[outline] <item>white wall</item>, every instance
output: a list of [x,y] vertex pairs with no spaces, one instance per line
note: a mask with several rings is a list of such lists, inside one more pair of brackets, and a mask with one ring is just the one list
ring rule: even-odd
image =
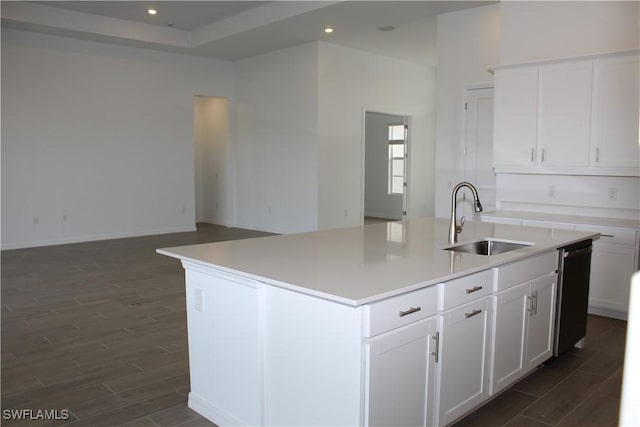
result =
[[489,66],[499,63],[499,47],[501,26],[500,17],[500,4],[487,6],[438,15],[438,74],[436,152],[435,217],[449,217],[451,193],[454,186],[464,178],[463,167],[464,163],[463,154],[465,129],[464,116],[464,104],[465,88],[478,85],[493,85],[493,76],[487,70]]
[[384,112],[409,116],[410,140],[409,217],[433,215],[434,206],[434,183],[435,69],[322,42],[319,45],[319,137],[318,146],[319,168],[319,205],[318,222],[321,229],[361,224],[364,213],[363,180],[364,110]]
[[640,44],[639,24],[640,20],[640,2],[636,1],[502,1],[501,9],[500,64],[508,64],[583,55],[604,52],[638,48]]
[[392,219],[402,219],[402,195],[390,194],[388,189],[389,181],[388,171],[389,167],[389,125],[402,125],[405,117],[373,112],[366,112],[365,123],[365,199],[364,216]]
[[236,194],[236,225],[240,227],[284,233],[313,230],[317,229],[317,190],[318,186],[317,159],[317,141],[318,57],[316,43],[310,43],[257,56],[236,63],[237,113],[234,149]]
[[362,224],[364,212],[364,156],[364,108],[411,116],[413,158],[417,166],[411,169],[411,180],[416,183],[410,190],[410,202],[414,201],[410,215],[423,216],[433,211],[433,140],[435,70],[352,49],[314,42],[280,50],[240,61],[235,64],[237,105],[236,140],[231,154],[235,158],[236,208],[236,226],[285,233]]
[[233,71],[230,63],[148,50],[3,29],[2,42],[2,249],[187,230],[194,229],[194,95],[215,95],[227,97],[233,95]]
[[195,173],[196,177],[195,188],[196,221],[224,225],[228,225],[231,204],[230,191],[231,187],[230,174],[229,137],[230,133],[229,99],[218,97],[194,96],[194,103]]

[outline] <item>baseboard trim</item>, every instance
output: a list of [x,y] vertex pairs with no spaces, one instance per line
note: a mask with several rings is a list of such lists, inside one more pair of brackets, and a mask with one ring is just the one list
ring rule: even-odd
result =
[[227,413],[206,400],[196,395],[190,391],[188,399],[188,407],[198,413],[205,418],[219,426],[248,426],[248,425],[230,414]]
[[602,308],[592,306],[588,306],[588,313],[599,316],[613,318],[621,320],[628,320],[628,313],[621,311]]
[[96,235],[81,236],[32,241],[28,242],[2,243],[0,250],[6,250],[21,249],[37,247],[50,246],[96,241],[136,237],[184,232],[196,231],[195,223],[193,226],[167,229],[150,230],[131,232]]

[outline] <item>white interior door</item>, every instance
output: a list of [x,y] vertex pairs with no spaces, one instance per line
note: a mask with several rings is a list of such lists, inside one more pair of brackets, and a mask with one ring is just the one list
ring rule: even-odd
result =
[[[493,169],[493,88],[482,88],[480,89],[467,89],[465,96],[465,136],[464,159],[464,179],[472,184],[477,188],[481,202],[485,211],[495,210],[496,201],[496,178]],[[468,219],[472,218],[474,211],[470,194],[465,194],[465,200],[463,204],[463,213]],[[469,191],[463,188],[463,192]]]

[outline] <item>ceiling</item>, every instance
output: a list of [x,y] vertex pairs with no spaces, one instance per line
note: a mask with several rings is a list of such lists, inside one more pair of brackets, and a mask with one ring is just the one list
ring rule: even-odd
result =
[[[487,5],[496,1],[257,1],[151,1],[2,1],[2,26],[84,39],[164,50],[233,61],[306,42],[323,41],[425,65],[436,65],[437,14]],[[146,12],[151,5],[159,12],[153,16]],[[326,26],[334,27],[334,32],[328,35],[323,31]]]

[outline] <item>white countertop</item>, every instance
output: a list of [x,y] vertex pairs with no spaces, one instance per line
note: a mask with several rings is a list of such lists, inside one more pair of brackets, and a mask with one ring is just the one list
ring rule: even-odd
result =
[[544,213],[508,210],[496,210],[498,211],[484,212],[475,215],[483,217],[505,218],[521,220],[532,220],[574,224],[618,227],[629,228],[640,228],[640,219],[628,219],[605,217],[597,217],[574,215]]
[[586,239],[598,237],[594,233],[497,224],[468,221],[458,239],[458,244],[490,237],[508,240],[531,242],[532,246],[497,255],[488,256],[442,250],[447,244],[449,221],[445,219],[423,218],[401,222],[381,223],[362,226],[303,233],[158,249],[158,253],[179,259],[184,262],[233,274],[299,292],[354,306],[361,305],[483,270]]

